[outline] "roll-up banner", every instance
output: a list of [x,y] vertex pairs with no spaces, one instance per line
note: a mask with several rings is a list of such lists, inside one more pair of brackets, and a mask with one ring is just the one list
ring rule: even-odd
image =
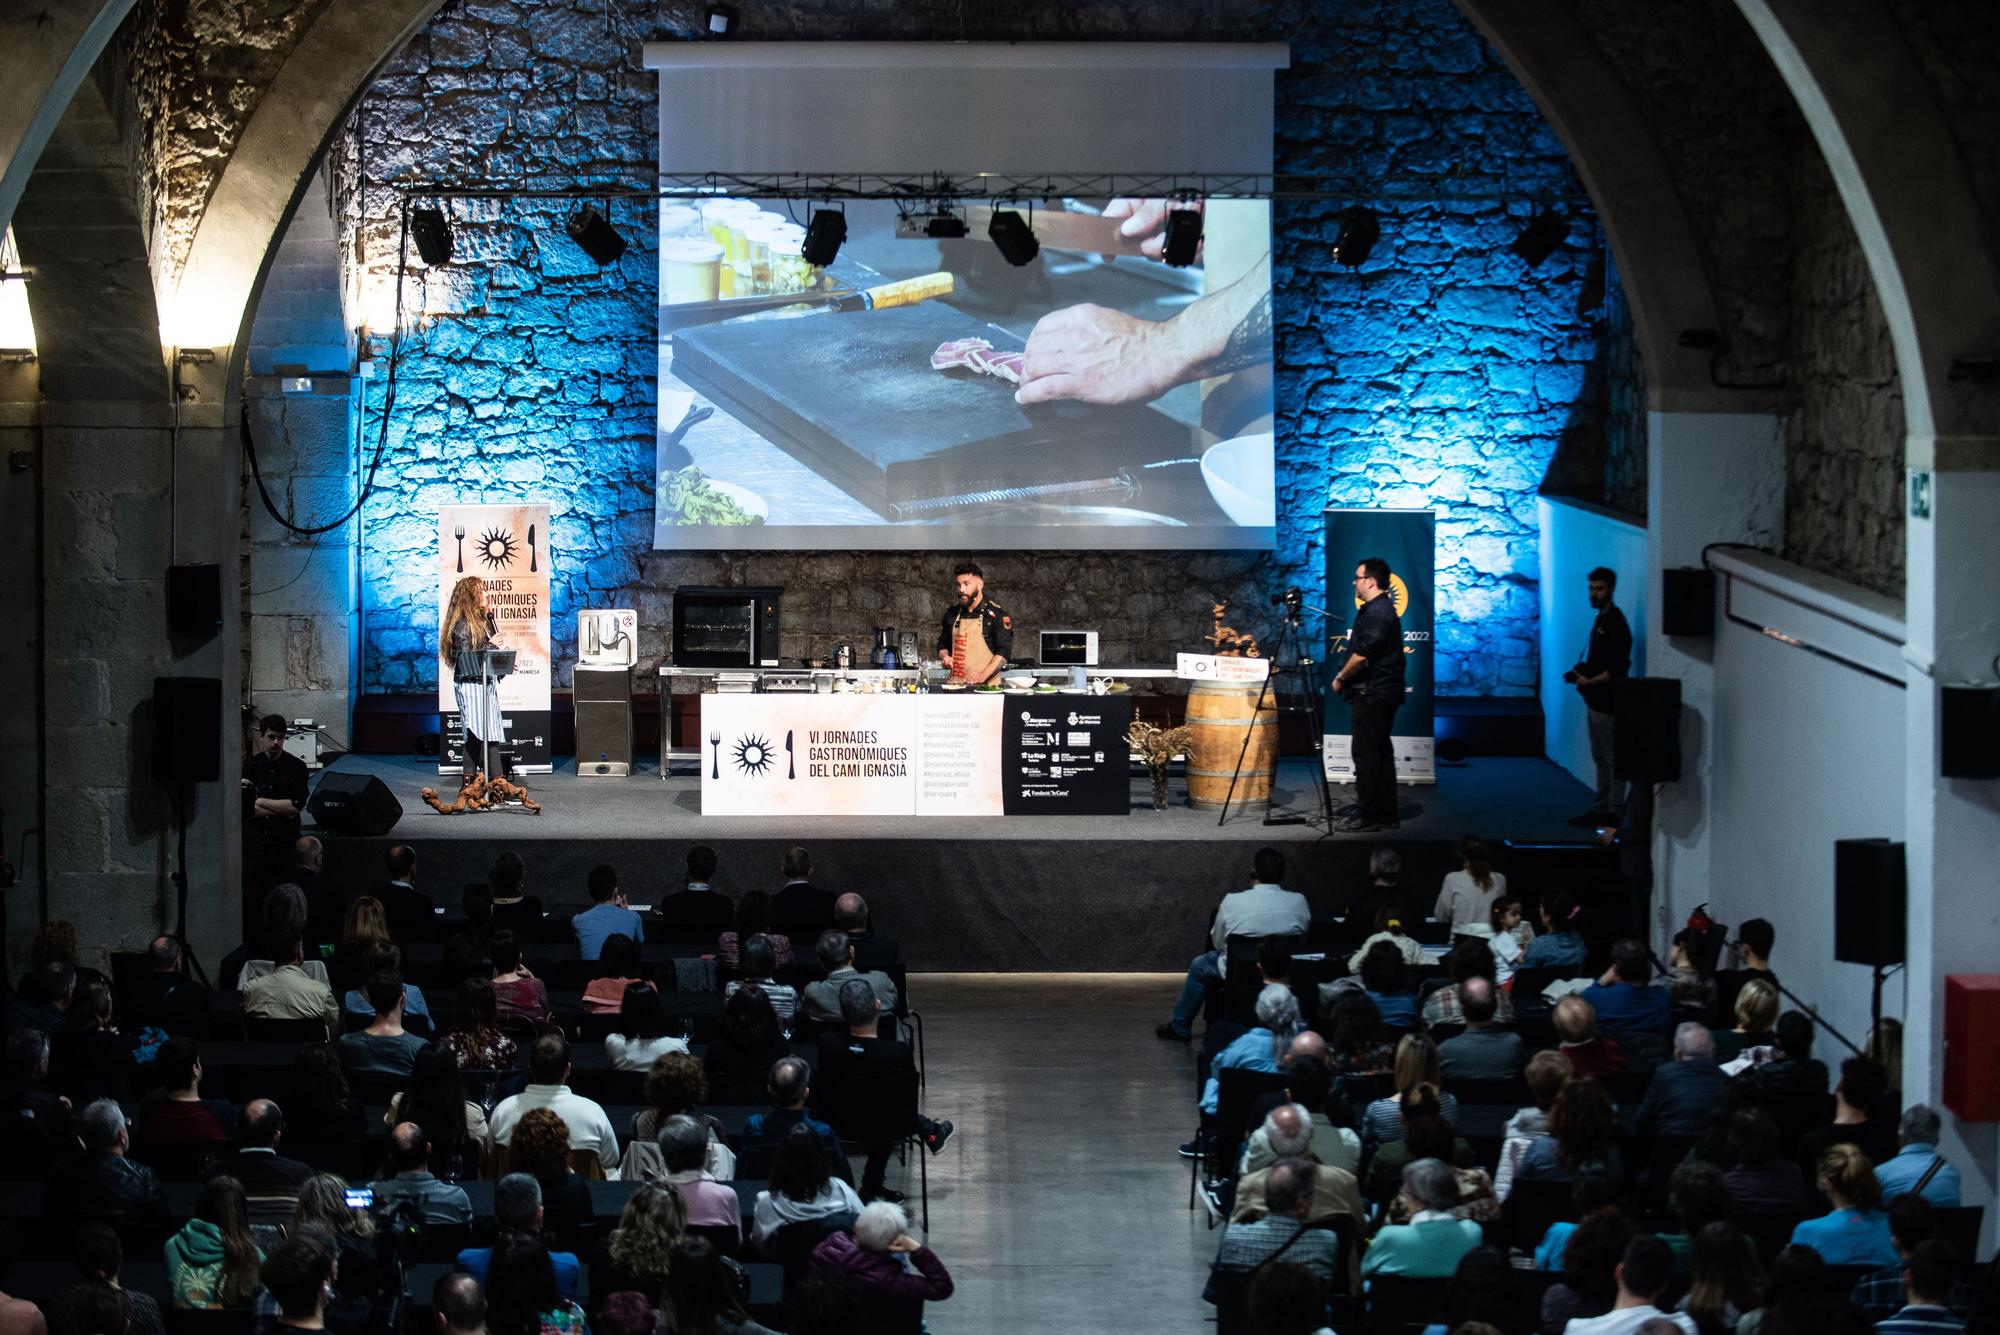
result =
[[[1354,611],[1361,606],[1351,593],[1356,565],[1368,556],[1385,559],[1392,572],[1390,593],[1401,624],[1405,658],[1406,696],[1394,719],[1392,739],[1397,777],[1400,783],[1435,783],[1434,740],[1435,512],[1423,510],[1328,507],[1324,513],[1328,609],[1326,666],[1329,679],[1348,658],[1347,641]],[[1323,756],[1329,782],[1353,781],[1348,705],[1342,695],[1325,691]]]
[[[551,772],[552,756],[549,508],[545,505],[456,505],[441,507],[439,523],[439,625],[458,581],[472,575],[483,581],[496,625],[495,647],[516,652],[515,669],[497,683],[500,708],[506,723],[506,747],[515,753],[517,768],[531,772]],[[454,689],[454,667],[434,643],[433,652],[438,653],[439,774],[459,772],[463,762],[464,734]]]

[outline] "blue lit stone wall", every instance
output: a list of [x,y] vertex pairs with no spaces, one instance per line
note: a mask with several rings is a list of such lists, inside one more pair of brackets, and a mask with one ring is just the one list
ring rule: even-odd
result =
[[[1277,82],[1277,169],[1318,174],[1383,214],[1383,240],[1358,271],[1335,267],[1328,252],[1339,202],[1282,205],[1276,215],[1280,539],[1275,553],[997,555],[985,563],[1024,630],[1055,624],[1100,626],[1111,658],[1155,662],[1196,644],[1213,595],[1235,599],[1239,623],[1262,631],[1270,592],[1296,582],[1322,601],[1321,509],[1329,502],[1438,509],[1438,689],[1448,695],[1532,695],[1536,681],[1535,494],[1560,440],[1602,440],[1608,390],[1597,375],[1606,277],[1601,233],[1580,204],[1564,251],[1531,272],[1506,247],[1537,207],[1582,195],[1559,143],[1522,89],[1447,0],[1357,0],[1338,6],[1169,0],[1141,7],[1035,1],[968,19],[957,4],[825,3],[748,7],[744,38],[1290,41],[1294,64]],[[382,481],[364,513],[364,690],[397,692],[432,684],[435,510],[450,499],[548,501],[552,550],[590,554],[558,565],[553,615],[562,664],[578,606],[638,606],[644,658],[665,650],[666,591],[681,583],[785,583],[787,653],[858,638],[884,619],[921,625],[946,590],[952,556],[908,553],[687,554],[650,551],[654,265],[649,225],[633,213],[618,218],[633,246],[619,266],[600,272],[561,233],[562,209],[516,202],[454,206],[460,259],[405,291],[428,318],[407,344]],[[648,177],[656,162],[654,85],[636,66],[639,41],[677,36],[652,9],[542,0],[465,0],[438,17],[366,98],[337,160],[361,314],[384,307],[397,246],[390,181],[532,175],[554,185]]]

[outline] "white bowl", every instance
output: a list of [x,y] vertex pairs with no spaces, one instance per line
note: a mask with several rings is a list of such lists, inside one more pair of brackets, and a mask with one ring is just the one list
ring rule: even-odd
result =
[[1002,677],[1002,685],[1019,689],[1031,688],[1035,683],[1035,678],[1031,675],[1017,675],[1009,674]]
[[1265,432],[1220,442],[1206,450],[1200,463],[1203,477],[1215,501],[1234,524],[1247,527],[1274,527],[1275,519],[1274,434]]

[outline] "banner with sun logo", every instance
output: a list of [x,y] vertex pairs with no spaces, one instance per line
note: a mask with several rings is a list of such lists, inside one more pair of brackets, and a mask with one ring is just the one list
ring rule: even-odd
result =
[[[1358,603],[1352,595],[1354,570],[1364,558],[1381,557],[1392,571],[1390,595],[1402,626],[1405,660],[1405,699],[1394,719],[1392,742],[1399,783],[1435,783],[1434,737],[1435,513],[1431,510],[1373,509],[1328,507],[1324,513],[1328,620],[1322,688],[1348,659],[1347,638]],[[1324,690],[1323,762],[1329,782],[1348,783],[1353,779],[1347,704],[1343,696]]]
[[[484,585],[495,628],[495,647],[516,652],[514,670],[498,682],[499,707],[507,725],[506,745],[515,755],[518,768],[543,773],[552,769],[549,507],[545,505],[458,505],[441,507],[439,522],[439,624],[460,580],[476,576]],[[464,732],[455,699],[453,666],[439,655],[438,704],[440,719],[439,773],[457,772],[462,766]]]

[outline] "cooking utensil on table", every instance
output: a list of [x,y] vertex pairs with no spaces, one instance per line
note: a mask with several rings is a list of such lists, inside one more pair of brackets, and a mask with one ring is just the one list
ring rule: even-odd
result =
[[803,305],[822,311],[855,311],[878,310],[910,305],[951,294],[956,283],[952,274],[942,271],[862,289],[845,289],[683,303],[661,307],[661,327],[667,333],[745,315]]
[[1144,491],[1142,474],[1154,470],[1200,464],[1198,457],[1155,461],[1132,468],[1120,468],[1114,476],[980,491],[894,502],[889,506],[895,519],[927,519],[944,512],[977,506],[1031,502],[1056,503],[1079,498],[1112,499],[1123,503],[1137,499]]

